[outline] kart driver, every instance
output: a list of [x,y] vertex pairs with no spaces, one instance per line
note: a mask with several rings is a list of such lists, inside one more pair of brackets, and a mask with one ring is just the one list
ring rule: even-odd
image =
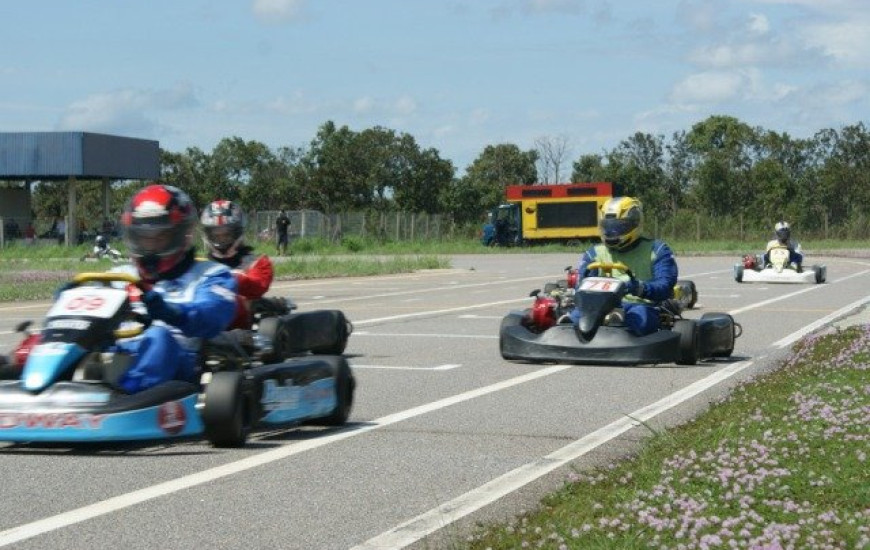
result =
[[236,308],[235,316],[229,329],[251,329],[253,320],[250,301],[260,299],[268,291],[273,279],[273,264],[267,255],[255,255],[252,248],[244,243],[244,233],[246,225],[246,217],[238,204],[228,200],[215,200],[204,209],[201,219],[204,235],[204,239],[209,259],[225,265],[231,269],[237,283]]
[[[626,293],[622,302],[625,326],[632,333],[639,336],[650,334],[658,330],[660,326],[659,313],[654,305],[672,297],[678,274],[678,267],[668,244],[641,235],[642,223],[642,205],[637,199],[630,197],[613,197],[603,205],[599,227],[602,243],[589,248],[581,257],[578,268],[578,288],[583,278],[598,275],[597,270],[590,270],[586,267],[593,262],[620,262],[626,264],[635,278],[614,269],[613,276],[624,280]],[[580,310],[576,307],[569,316],[576,326],[579,322]]]
[[131,394],[172,379],[197,382],[197,355],[202,340],[215,337],[228,326],[235,313],[235,297],[237,285],[229,269],[215,262],[199,261],[195,258],[194,235],[198,218],[195,207],[186,193],[170,185],[152,184],[139,191],[130,200],[121,217],[124,238],[134,265],[121,267],[116,270],[135,268],[144,289],[141,300],[154,323],[138,337],[120,340],[116,344],[116,349],[130,354],[134,363],[120,378],[119,385]]
[[775,239],[770,240],[767,244],[763,257],[764,267],[770,263],[770,253],[773,248],[785,246],[789,251],[789,262],[799,273],[802,269],[802,262],[803,258],[801,245],[791,238],[790,225],[787,221],[781,221],[775,224]]

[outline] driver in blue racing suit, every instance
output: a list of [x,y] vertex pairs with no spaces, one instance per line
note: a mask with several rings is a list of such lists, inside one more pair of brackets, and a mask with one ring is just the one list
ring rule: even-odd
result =
[[[615,269],[611,275],[625,281],[625,295],[622,301],[625,327],[632,333],[639,336],[655,333],[660,327],[659,313],[655,305],[672,297],[679,272],[671,249],[663,241],[641,236],[642,216],[642,206],[639,200],[629,197],[613,197],[603,205],[600,226],[601,244],[594,245],[581,256],[578,268],[578,287],[584,277],[600,275],[597,270],[590,270],[586,267],[594,262],[621,262],[629,268],[634,277]],[[580,311],[576,307],[569,316],[575,325],[579,323]]]
[[140,298],[154,322],[141,336],[117,341],[116,350],[131,354],[132,364],[118,382],[126,392],[135,393],[172,379],[197,382],[198,353],[202,339],[213,338],[226,329],[235,314],[237,285],[229,268],[216,262],[196,260],[194,242],[198,217],[195,207],[186,193],[170,185],[151,184],[135,194],[127,205],[121,219],[124,237],[134,266],[124,266],[116,270],[135,271],[145,289]]

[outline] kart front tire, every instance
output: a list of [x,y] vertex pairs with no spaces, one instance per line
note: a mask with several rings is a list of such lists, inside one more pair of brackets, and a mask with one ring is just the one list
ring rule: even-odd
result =
[[243,447],[251,430],[252,420],[244,390],[244,375],[236,371],[223,371],[215,373],[206,387],[205,394],[205,405],[202,411],[202,418],[206,437],[214,447]]
[[734,277],[736,282],[741,283],[743,282],[744,268],[744,266],[740,265],[735,265],[734,270]]
[[696,321],[688,319],[679,319],[674,322],[673,331],[680,335],[678,343],[678,357],[676,363],[682,365],[696,365],[700,356],[700,331]]
[[816,284],[825,283],[825,277],[823,269],[819,266],[813,264],[812,269],[814,273],[814,279]]

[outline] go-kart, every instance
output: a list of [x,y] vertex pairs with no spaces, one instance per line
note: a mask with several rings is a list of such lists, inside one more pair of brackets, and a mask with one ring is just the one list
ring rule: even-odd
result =
[[824,283],[826,279],[826,265],[813,265],[808,269],[790,263],[790,252],[786,246],[774,246],[768,252],[769,261],[765,264],[762,255],[748,254],[743,257],[742,261],[734,264],[733,269],[735,282],[742,283],[760,282],[767,283]]
[[341,356],[306,356],[268,364],[246,353],[234,339],[218,337],[204,344],[201,354],[202,373],[198,384],[175,379],[134,394],[125,393],[117,383],[129,365],[130,357],[111,348],[117,339],[137,337],[150,325],[152,319],[131,301],[129,291],[117,284],[138,285],[136,276],[124,273],[79,273],[72,281],[78,285],[62,292],[47,314],[39,343],[31,349],[19,380],[0,382],[0,440],[16,442],[96,442],[144,440],[204,436],[215,446],[243,446],[251,430],[259,426],[286,426],[303,422],[326,425],[341,425],[347,420],[352,406],[355,382],[347,361]]
[[108,240],[104,237],[98,236],[91,251],[83,255],[80,259],[80,261],[85,261],[90,259],[97,260],[108,259],[115,263],[129,260],[128,258],[115,248],[109,245]]
[[626,265],[621,263],[592,262],[588,268],[598,270],[601,276],[583,278],[572,299],[579,305],[581,313],[579,325],[575,325],[562,316],[566,302],[534,291],[535,303],[530,309],[511,312],[502,319],[499,338],[500,353],[504,359],[534,362],[555,362],[579,364],[606,364],[625,365],[671,363],[691,365],[704,359],[729,357],[733,352],[735,341],[743,331],[728,313],[706,313],[698,320],[682,318],[679,304],[670,299],[657,307],[662,328],[650,335],[638,336],[628,331],[623,321],[625,315],[620,303],[625,294],[625,283],[612,275],[615,270],[632,275]]

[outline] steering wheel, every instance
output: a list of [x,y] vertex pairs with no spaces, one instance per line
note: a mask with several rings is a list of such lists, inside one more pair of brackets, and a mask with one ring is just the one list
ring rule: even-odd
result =
[[[115,272],[84,272],[74,275],[72,282],[77,286],[95,282],[102,283],[102,286],[111,287],[113,283],[126,283],[135,286],[143,292],[146,290],[138,276],[129,273]],[[151,325],[153,320],[149,315],[133,311],[131,310],[125,320],[134,321],[138,325],[128,328],[119,328],[114,330],[113,334],[118,339],[135,337],[141,334]]]
[[594,261],[586,266],[587,270],[597,270],[602,274],[611,278],[613,271],[621,271],[625,273],[633,280],[635,279],[633,272],[629,269],[627,265],[621,262],[614,262]]

